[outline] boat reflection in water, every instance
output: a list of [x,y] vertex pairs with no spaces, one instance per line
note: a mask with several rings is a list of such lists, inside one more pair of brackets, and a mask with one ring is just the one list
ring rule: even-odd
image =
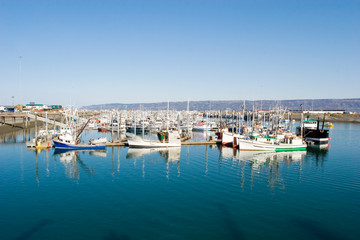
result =
[[[307,151],[281,152],[255,151],[239,151],[232,148],[225,147],[221,147],[220,150],[223,160],[232,159],[232,166],[235,163],[240,170],[240,185],[242,189],[246,182],[250,182],[250,186],[253,187],[256,183],[260,184],[261,182],[266,181],[269,188],[273,188],[277,186],[281,188],[285,188],[285,182],[280,173],[289,167],[289,166],[294,164],[296,170],[301,174],[301,165],[303,160],[307,154]],[[245,173],[250,171],[250,176]],[[289,168],[289,171],[293,171],[293,168]],[[286,164],[286,168],[282,167]]]
[[160,159],[165,159],[166,165],[166,177],[169,178],[170,172],[170,164],[172,163],[176,163],[177,165],[177,172],[179,177],[180,175],[180,163],[181,151],[181,147],[172,147],[170,148],[150,148],[152,149],[146,148],[129,148],[126,157],[126,159],[133,159],[135,162],[137,158],[141,158],[142,160],[142,176],[145,177],[145,156],[149,157],[149,161],[152,162],[159,160],[158,156],[160,155]]
[[221,145],[219,146],[221,157],[223,160],[227,160],[231,159],[232,160],[236,160],[237,156],[239,151],[238,150],[231,147],[225,147]]
[[309,158],[310,159],[315,159],[315,162],[316,166],[323,166],[324,163],[327,159],[328,152],[330,148],[330,144],[326,144],[328,143],[324,144],[313,144],[308,146],[307,149],[307,155]]
[[104,153],[106,158],[106,151],[100,150],[91,150],[87,151],[81,150],[82,151],[76,150],[67,150],[55,149],[54,154],[55,158],[59,157],[60,162],[64,165],[65,169],[65,174],[70,178],[79,179],[80,177],[80,173],[79,168],[81,168],[85,173],[89,175],[93,175],[94,174],[94,170],[93,169],[88,167],[81,159],[81,153],[83,154],[88,153],[89,155],[104,156]]
[[210,136],[215,136],[215,132],[211,131],[199,132],[194,131],[193,133],[192,131],[192,138],[189,140],[187,141],[199,141],[201,142],[206,141],[208,140]]
[[152,149],[144,148],[129,148],[126,157],[126,159],[132,159],[136,158],[143,157],[148,154],[150,156],[154,153],[159,153],[161,157],[162,158],[166,160],[166,162],[170,162],[179,161],[180,159],[181,151],[181,147],[173,147],[171,148],[150,148]]
[[106,158],[107,156],[107,151],[105,150],[92,150],[94,151],[89,151],[89,155],[92,155],[93,156]]
[[297,162],[302,160],[303,158],[307,153],[306,151],[283,152],[278,152],[256,151],[239,151],[238,154],[238,160],[241,161],[249,161],[253,163],[259,164],[272,162],[277,161],[282,161],[280,162],[286,161],[287,163],[292,162]]

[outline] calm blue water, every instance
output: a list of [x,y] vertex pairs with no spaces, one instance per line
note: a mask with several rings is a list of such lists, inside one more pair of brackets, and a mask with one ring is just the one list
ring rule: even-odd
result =
[[[310,148],[308,152],[281,153],[271,154],[239,152],[231,149],[205,146],[185,146],[180,149],[153,151],[124,148],[107,148],[107,152],[74,152],[58,153],[53,150],[37,152],[27,150],[23,142],[28,136],[21,133],[15,136],[0,137],[0,239],[360,239],[360,125],[337,123],[331,133],[331,146],[323,148]],[[88,132],[83,138],[93,138],[97,133]]]

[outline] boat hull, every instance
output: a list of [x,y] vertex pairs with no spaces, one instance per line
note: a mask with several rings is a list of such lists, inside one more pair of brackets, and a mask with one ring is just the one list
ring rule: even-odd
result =
[[181,145],[181,143],[167,143],[155,141],[144,141],[134,140],[128,139],[128,143],[129,147],[140,148],[161,148],[176,147],[180,147]]
[[97,131],[102,132],[106,132],[108,130],[106,128],[102,127],[97,129],[99,130]]
[[226,132],[222,132],[222,145],[227,146],[233,146],[234,136],[232,133]]
[[327,143],[329,140],[329,131],[327,130],[318,130],[320,129],[314,130],[310,130],[306,129],[304,132],[304,138],[307,142],[308,141],[319,143]]
[[54,144],[54,147],[60,149],[83,150],[91,150],[89,149],[98,150],[103,150],[105,149],[105,145],[98,145],[80,144],[69,144],[60,142],[56,140],[53,140]]
[[244,151],[271,151],[276,152],[289,151],[302,151],[306,150],[306,144],[274,144],[268,143],[258,142],[251,140],[246,140],[238,139],[239,150]]

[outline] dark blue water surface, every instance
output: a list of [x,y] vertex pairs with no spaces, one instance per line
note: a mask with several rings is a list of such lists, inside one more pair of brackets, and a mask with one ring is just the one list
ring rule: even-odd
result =
[[[337,123],[331,133],[330,146],[309,148],[307,152],[279,153],[263,153],[241,152],[215,146],[187,146],[170,150],[136,150],[125,147],[108,148],[104,151],[57,152],[52,149],[39,152],[27,150],[23,142],[30,137],[23,133],[12,136],[7,135],[0,138],[0,239],[360,239],[360,125]],[[89,138],[98,134],[87,132],[84,137]]]

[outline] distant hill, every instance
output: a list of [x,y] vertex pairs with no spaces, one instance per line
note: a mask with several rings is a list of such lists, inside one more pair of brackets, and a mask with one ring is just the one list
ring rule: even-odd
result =
[[[258,100],[252,101],[246,100],[245,105],[246,109],[252,109],[254,107],[258,109],[268,110],[277,107],[287,108],[291,110],[300,110],[300,104],[302,104],[304,110],[342,110],[352,112],[360,112],[360,98],[353,98],[351,99],[310,99],[288,100]],[[167,110],[168,102],[159,102],[157,103],[135,103],[131,104],[113,103],[85,106],[80,109],[95,110],[109,110],[113,109],[126,110]],[[197,110],[201,111],[208,110],[241,110],[244,103],[243,100],[212,101],[190,101],[189,106],[190,110]],[[170,102],[169,105],[170,110],[187,110],[187,101],[182,102]]]

